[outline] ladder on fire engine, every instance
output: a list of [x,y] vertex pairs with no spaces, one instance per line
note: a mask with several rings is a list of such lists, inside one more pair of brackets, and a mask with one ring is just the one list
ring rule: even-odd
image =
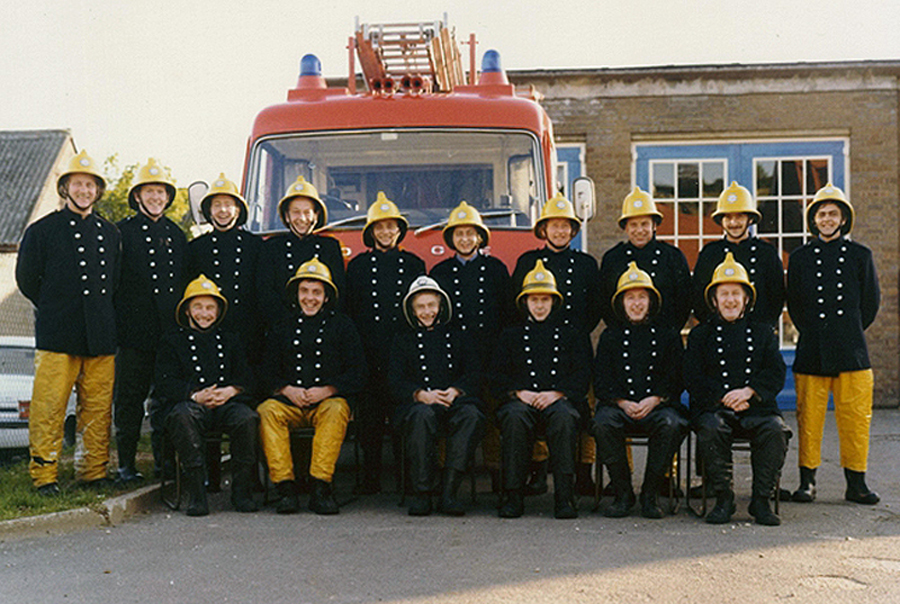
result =
[[465,83],[462,61],[454,30],[447,28],[446,19],[432,22],[381,24],[358,24],[355,33],[355,43],[367,88],[371,89],[390,79],[399,86],[404,77],[417,76],[430,80],[432,90],[436,92],[451,92],[454,87]]

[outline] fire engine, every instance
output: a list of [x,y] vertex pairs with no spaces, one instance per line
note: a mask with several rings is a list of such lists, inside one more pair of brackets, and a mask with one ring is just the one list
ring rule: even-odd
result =
[[[250,207],[249,230],[263,235],[284,229],[276,208],[286,188],[301,175],[316,187],[327,207],[328,223],[324,229],[340,239],[346,259],[364,250],[361,235],[368,207],[380,191],[397,204],[411,225],[403,246],[423,258],[428,268],[451,255],[440,234],[451,209],[464,200],[479,210],[492,232],[490,253],[512,267],[521,252],[539,246],[530,229],[545,200],[555,192],[554,173],[555,156],[552,125],[534,90],[519,92],[509,83],[496,50],[485,51],[479,75],[475,68],[475,38],[468,38],[470,65],[467,80],[455,32],[446,27],[446,18],[441,22],[359,25],[349,41],[349,76],[346,87],[328,86],[319,61],[313,54],[302,57],[297,85],[288,91],[287,102],[266,107],[256,116],[247,145],[242,191]],[[593,185],[586,178],[576,183],[574,201],[580,217],[587,219],[593,212]],[[356,57],[362,67],[363,90],[357,91]]]

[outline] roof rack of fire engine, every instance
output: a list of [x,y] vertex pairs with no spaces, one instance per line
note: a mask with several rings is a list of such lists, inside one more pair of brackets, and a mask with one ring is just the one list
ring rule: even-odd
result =
[[465,84],[461,55],[454,30],[448,28],[446,13],[443,20],[415,23],[371,24],[356,24],[354,42],[362,69],[365,83],[370,91],[381,91],[387,88],[418,89],[422,91],[450,92],[456,86]]

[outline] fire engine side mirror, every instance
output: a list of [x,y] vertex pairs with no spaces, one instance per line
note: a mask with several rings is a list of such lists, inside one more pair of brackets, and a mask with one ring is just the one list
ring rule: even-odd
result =
[[573,180],[572,195],[572,200],[576,215],[584,222],[588,221],[594,216],[595,210],[595,192],[594,183],[592,179],[588,177],[579,177]]
[[203,181],[195,181],[188,186],[188,195],[191,213],[195,224],[199,226],[206,222],[205,218],[201,212],[200,203],[209,189],[209,185]]

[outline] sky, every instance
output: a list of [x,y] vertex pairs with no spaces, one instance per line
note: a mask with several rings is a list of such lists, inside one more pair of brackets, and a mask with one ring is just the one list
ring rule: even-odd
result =
[[346,45],[356,23],[388,23],[448,19],[460,40],[476,33],[479,59],[485,49],[498,49],[506,69],[565,68],[862,60],[900,60],[900,3],[896,0],[794,0],[630,0],[570,0],[566,2],[507,0],[452,2],[387,0],[318,2],[278,0],[167,0],[124,2],[120,0],[4,0],[0,14],[0,130],[70,129],[78,149],[84,148],[98,161],[117,153],[120,166],[146,162],[152,155],[171,168],[179,187],[199,179],[210,181],[222,172],[240,182],[246,142],[254,116],[265,106],[284,102],[297,77],[300,57],[311,52],[321,59],[326,76],[346,76],[348,69]]

